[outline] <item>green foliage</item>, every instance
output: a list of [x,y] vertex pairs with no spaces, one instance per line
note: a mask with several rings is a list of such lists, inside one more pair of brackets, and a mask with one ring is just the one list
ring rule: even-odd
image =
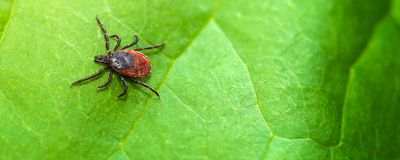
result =
[[[400,25],[400,0],[385,1],[363,0],[303,0],[299,1],[261,0],[248,1],[216,0],[191,0],[187,1],[169,0],[106,0],[102,1],[38,0],[19,1],[0,0],[0,74],[0,159],[347,159],[400,159],[400,128],[398,124],[400,113]],[[104,54],[104,40],[95,20],[96,14],[102,19],[109,33],[122,35],[123,44],[131,43],[134,33],[142,38],[140,46],[165,42],[167,46],[161,51],[143,51],[152,60],[153,70],[151,76],[143,80],[160,92],[161,100],[143,87],[131,83],[128,95],[123,101],[115,99],[123,88],[115,76],[109,89],[96,92],[96,87],[105,82],[106,76],[77,87],[70,87],[71,82],[96,72],[101,66],[92,62],[95,55]]]

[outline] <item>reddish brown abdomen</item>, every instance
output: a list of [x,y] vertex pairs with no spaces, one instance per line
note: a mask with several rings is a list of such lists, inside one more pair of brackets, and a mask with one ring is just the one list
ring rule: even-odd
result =
[[151,65],[150,61],[147,56],[139,52],[132,50],[118,50],[120,51],[116,51],[113,53],[114,55],[119,54],[129,54],[130,56],[130,60],[134,63],[129,66],[131,67],[118,67],[118,65],[113,65],[113,61],[111,61],[111,67],[116,71],[121,74],[129,77],[138,78],[146,77],[151,71]]

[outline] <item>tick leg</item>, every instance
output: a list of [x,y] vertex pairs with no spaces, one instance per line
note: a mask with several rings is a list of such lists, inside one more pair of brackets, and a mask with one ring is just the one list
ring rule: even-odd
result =
[[156,48],[162,47],[164,44],[165,43],[160,43],[162,44],[159,44],[152,46],[141,48],[137,48],[133,50],[137,51],[146,50]]
[[102,85],[98,87],[98,89],[102,89],[110,84],[112,80],[112,71],[109,71],[109,76],[107,81]]
[[116,38],[117,39],[117,43],[115,44],[114,51],[118,50],[119,46],[120,46],[121,38],[117,35],[111,35],[110,38]]
[[72,83],[72,85],[74,85],[81,82],[91,79],[99,75],[103,72],[109,67],[107,66],[100,69],[100,70],[92,75],[79,80]]
[[122,76],[119,76],[120,80],[124,87],[124,88],[123,92],[117,97],[119,98],[123,97],[127,92],[128,88],[127,82],[125,80]]
[[127,49],[133,46],[138,43],[140,39],[139,38],[137,35],[134,35],[135,40],[131,43],[123,47],[121,50]]
[[97,15],[96,17],[96,21],[97,19],[98,24],[102,31],[104,35],[105,41],[106,50],[109,56],[110,54],[111,56],[111,52],[109,50],[109,36],[102,22],[98,17]]
[[151,87],[147,84],[138,80],[132,79],[131,78],[132,81],[143,86],[147,88],[157,95],[158,98],[160,99],[159,93],[153,88]]

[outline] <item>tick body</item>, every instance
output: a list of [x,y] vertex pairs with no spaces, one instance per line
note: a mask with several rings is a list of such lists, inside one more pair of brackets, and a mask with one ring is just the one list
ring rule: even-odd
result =
[[[104,35],[105,41],[106,51],[106,55],[96,55],[94,61],[106,65],[94,74],[85,78],[81,79],[77,81],[72,84],[73,85],[83,82],[101,75],[104,71],[109,70],[109,77],[107,81],[102,85],[97,88],[102,89],[108,86],[111,82],[113,73],[117,73],[119,79],[123,85],[124,89],[122,93],[118,96],[118,98],[122,97],[127,93],[128,87],[126,80],[128,79],[147,88],[157,95],[159,99],[159,95],[157,91],[145,83],[138,80],[149,75],[151,71],[151,63],[148,57],[139,51],[162,47],[164,44],[159,44],[152,46],[141,48],[137,48],[131,50],[127,49],[133,46],[139,42],[138,36],[134,36],[135,40],[131,43],[119,49],[120,45],[121,39],[118,35],[113,35],[109,36],[103,24],[97,16],[96,19]],[[110,51],[109,46],[109,39],[114,37],[117,41],[113,51]]]
[[129,77],[138,78],[142,78],[148,76],[151,71],[151,65],[150,61],[147,56],[139,52],[132,50],[120,50],[113,53],[110,59],[110,62],[112,69],[121,74]]

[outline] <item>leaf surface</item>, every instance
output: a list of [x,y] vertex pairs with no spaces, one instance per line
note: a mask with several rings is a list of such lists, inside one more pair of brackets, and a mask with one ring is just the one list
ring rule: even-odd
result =
[[[400,118],[399,73],[400,1],[347,0],[327,1],[310,0],[294,1],[261,0],[251,1],[210,0],[196,1],[144,0],[122,1],[118,0],[88,1],[7,1],[2,0],[0,11],[0,33],[5,27],[0,43],[0,72],[4,76],[0,76],[0,155],[5,159],[215,159],[338,159],[384,159],[400,157],[396,150],[400,145],[400,129],[396,123]],[[96,87],[107,81],[106,75],[77,87],[70,87],[71,82],[89,75],[101,68],[93,62],[93,56],[105,53],[103,36],[94,19],[98,14],[110,34],[121,35],[123,45],[132,42],[134,33],[141,37],[140,47],[165,42],[166,46],[163,50],[143,51],[152,61],[152,75],[142,80],[158,90],[163,100],[159,100],[147,89],[131,83],[128,95],[123,101],[115,98],[123,90],[116,74],[107,90],[96,91]]]

